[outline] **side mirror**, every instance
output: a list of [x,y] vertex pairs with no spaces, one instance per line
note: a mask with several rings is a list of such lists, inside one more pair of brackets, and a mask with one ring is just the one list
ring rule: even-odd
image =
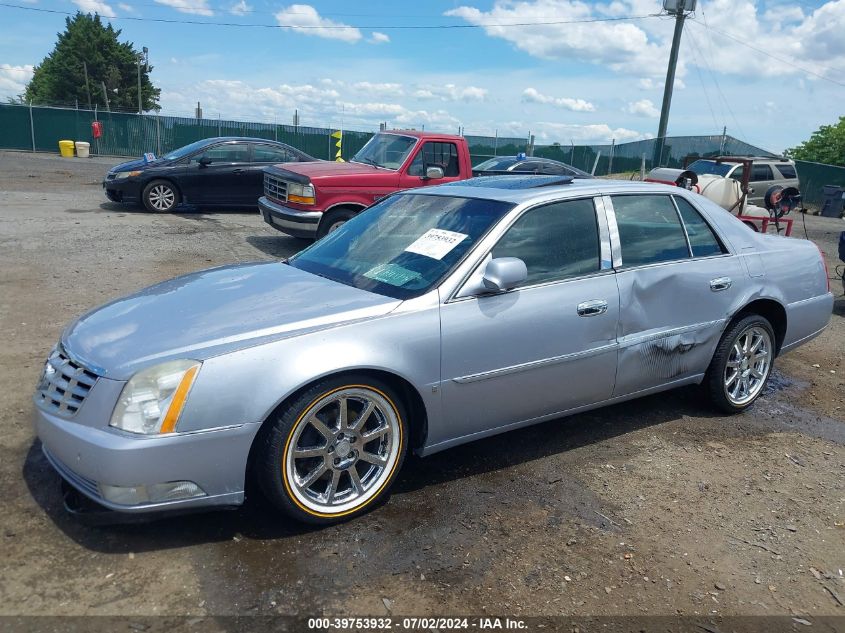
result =
[[435,166],[430,166],[426,168],[425,179],[439,179],[444,177],[444,171],[441,167]]
[[205,156],[202,156],[198,162],[199,166],[206,167],[212,163],[212,161],[209,157]]
[[521,259],[513,257],[503,257],[490,260],[486,265],[482,279],[482,283],[487,290],[495,292],[509,291],[527,279],[527,268],[525,263]]
[[754,187],[748,187],[748,193],[750,194],[754,194],[755,192],[755,191]]

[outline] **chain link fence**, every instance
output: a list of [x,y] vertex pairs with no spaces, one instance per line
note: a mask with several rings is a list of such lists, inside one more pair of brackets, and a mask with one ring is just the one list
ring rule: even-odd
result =
[[[54,152],[58,150],[58,140],[90,141],[92,154],[137,157],[148,151],[160,155],[201,139],[218,136],[245,136],[281,141],[320,159],[333,160],[336,155],[336,139],[331,136],[336,129],[267,123],[115,112],[69,108],[0,104],[0,148]],[[647,172],[655,166],[681,167],[686,156],[703,157],[725,155],[774,156],[770,152],[726,135],[667,137],[658,149],[658,138],[617,144],[569,145],[556,143],[529,148],[528,138],[466,135],[474,166],[494,156],[505,156],[532,151],[535,156],[559,160],[596,175],[637,178],[643,169]],[[845,168],[799,161],[797,166],[805,203],[820,204],[824,185],[845,185]],[[341,156],[347,161],[372,137],[370,132],[344,130]],[[102,123],[102,136],[96,139],[91,135],[94,120]]]

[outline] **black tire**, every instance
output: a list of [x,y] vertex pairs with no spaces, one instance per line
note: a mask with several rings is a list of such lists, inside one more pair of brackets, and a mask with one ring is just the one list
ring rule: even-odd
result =
[[[408,438],[407,418],[403,402],[389,385],[366,375],[345,375],[322,380],[297,395],[269,419],[257,438],[254,469],[255,478],[267,499],[278,509],[298,521],[318,525],[328,525],[350,519],[370,510],[386,499],[405,458]],[[347,403],[346,428],[341,424],[340,401],[345,397]],[[326,437],[309,421],[316,417],[318,422],[327,421],[323,428],[333,437]],[[382,424],[392,430],[370,440],[364,439],[367,433],[378,433]],[[294,452],[321,451],[320,456],[293,457]],[[374,407],[364,421],[360,420],[367,407],[367,397]],[[385,460],[381,469],[369,460],[373,457]],[[329,421],[334,414],[334,401],[338,402],[337,418]],[[330,501],[335,492],[342,492],[335,501]],[[304,484],[319,471],[313,483]],[[358,482],[357,487],[352,476],[353,469]],[[326,446],[318,446],[324,436]],[[395,422],[386,419],[395,416]],[[360,422],[360,429],[353,427]]]
[[[776,340],[772,326],[766,318],[756,314],[748,314],[729,325],[722,337],[711,361],[702,384],[706,394],[711,403],[723,412],[731,414],[742,412],[753,404],[765,388],[773,366],[776,350]],[[728,364],[734,362],[736,357],[734,345],[739,345],[746,333],[753,332],[755,328],[766,333],[769,339],[763,343],[767,346],[768,359],[761,379],[752,376],[749,380],[756,381],[746,397],[740,398],[731,397],[727,383],[736,372],[738,381],[748,377],[758,366],[747,362],[728,374]]]
[[178,190],[172,182],[161,179],[150,181],[144,188],[142,196],[142,200],[145,207],[148,211],[156,213],[167,213],[173,211],[180,201],[180,195]]
[[339,208],[330,211],[325,214],[321,220],[318,228],[317,239],[319,239],[336,229],[345,222],[357,215],[356,211],[350,208]]

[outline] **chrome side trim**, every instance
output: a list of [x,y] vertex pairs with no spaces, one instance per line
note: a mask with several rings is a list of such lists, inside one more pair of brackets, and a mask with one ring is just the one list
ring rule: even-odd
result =
[[451,381],[461,384],[465,384],[534,369],[545,366],[586,358],[607,352],[617,348],[618,344],[616,342],[609,344],[582,351],[511,366],[485,372],[454,378]]
[[618,344],[621,349],[663,338],[682,334],[715,326],[722,326],[726,323],[727,319],[719,319],[710,321],[693,324],[665,330],[645,335],[639,334],[620,337]]
[[612,264],[614,269],[621,268],[623,264],[619,232],[614,209],[611,197],[607,195],[601,196],[609,229],[612,258]]

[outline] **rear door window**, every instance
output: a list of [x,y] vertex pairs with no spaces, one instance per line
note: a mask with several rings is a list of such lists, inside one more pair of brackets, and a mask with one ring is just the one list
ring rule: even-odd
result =
[[230,163],[249,163],[249,145],[246,143],[228,143],[209,148],[203,152],[192,157],[192,162],[199,162],[202,158],[206,158],[211,161],[211,164]]
[[679,209],[688,238],[693,257],[704,257],[723,254],[725,251],[721,243],[711,228],[697,210],[683,198],[675,195],[674,199]]
[[793,165],[787,164],[778,164],[776,167],[784,179],[793,179],[797,178],[796,170]]
[[268,145],[253,145],[253,157],[252,162],[257,163],[279,163],[296,161],[297,157],[291,152],[284,148]]
[[752,167],[751,181],[756,182],[769,181],[774,179],[771,167],[766,164],[754,164]]
[[690,254],[684,230],[674,205],[668,195],[632,195],[630,196],[613,196],[612,201],[617,223],[621,247],[622,264],[626,267],[659,263],[689,258]]

